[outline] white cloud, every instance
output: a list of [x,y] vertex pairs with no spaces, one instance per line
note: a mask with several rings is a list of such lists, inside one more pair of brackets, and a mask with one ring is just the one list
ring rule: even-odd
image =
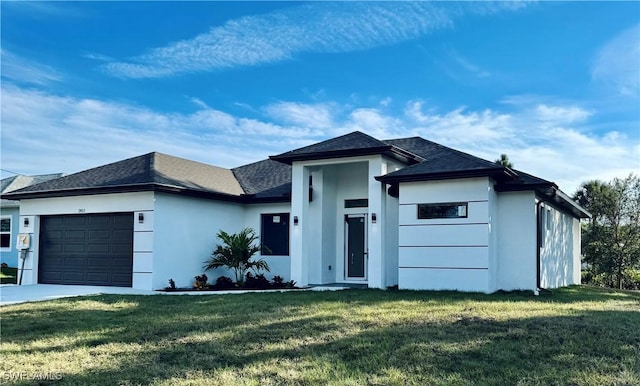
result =
[[284,123],[312,129],[327,129],[333,127],[333,119],[330,106],[326,104],[307,104],[291,102],[280,102],[270,105],[265,108],[265,112],[271,117]]
[[592,114],[591,112],[580,107],[576,106],[551,106],[544,104],[540,104],[535,107],[535,113],[539,121],[555,124],[581,122],[589,118]]
[[309,143],[303,139],[309,132],[305,129],[288,128],[267,122],[238,117],[207,107],[190,114],[162,113],[140,107],[114,102],[58,96],[39,91],[24,89],[5,83],[2,88],[1,124],[2,128],[2,168],[28,174],[38,174],[54,172],[73,172],[153,151],[158,151],[225,167],[234,167]]
[[454,18],[462,15],[467,11],[489,14],[504,10],[518,9],[507,3],[497,3],[491,6],[435,4],[428,2],[372,2],[358,3],[354,2],[332,3],[328,2],[299,5],[270,13],[231,20],[191,39],[171,43],[164,47],[156,48],[129,60],[109,63],[103,67],[114,76],[133,78],[145,78],[160,77],[189,72],[218,70],[239,66],[251,66],[291,59],[300,53],[330,53],[363,50],[413,39],[428,33],[433,30],[451,26]]
[[233,115],[196,102],[199,109],[191,113],[165,113],[123,103],[58,96],[5,83],[2,87],[2,168],[29,174],[78,171],[153,151],[158,151],[224,167],[235,167],[358,129],[380,139],[419,136],[492,161],[505,152],[519,169],[557,183],[570,195],[582,181],[596,178],[604,180],[624,176],[639,169],[640,143],[634,142],[624,133],[613,130],[600,134],[595,134],[583,126],[588,124],[592,113],[575,104],[558,104],[537,99],[506,111],[488,109],[476,111],[460,108],[442,112],[422,101],[409,101],[401,114],[392,113],[375,101],[371,107],[341,105],[337,103],[313,104],[282,102],[257,109],[265,115],[260,118],[250,118]]
[[630,96],[640,97],[640,23],[619,34],[603,46],[597,54],[592,69],[592,75],[594,79],[612,87],[620,94]]
[[0,60],[2,63],[2,77],[17,82],[43,86],[56,82],[60,82],[63,78],[61,74],[51,67],[34,62],[17,55],[4,49],[0,50]]

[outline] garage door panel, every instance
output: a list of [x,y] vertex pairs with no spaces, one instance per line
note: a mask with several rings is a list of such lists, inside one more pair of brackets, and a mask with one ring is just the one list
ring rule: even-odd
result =
[[111,274],[100,272],[88,272],[86,278],[87,281],[93,283],[101,283],[106,282],[111,280]]
[[93,230],[89,231],[88,235],[91,240],[109,240],[111,235],[111,233],[107,230]]
[[117,271],[122,272],[122,270],[130,269],[130,267],[132,264],[132,259],[126,258],[112,258],[110,262],[114,270],[119,270]]
[[69,240],[84,240],[86,236],[86,232],[83,230],[66,230],[64,234],[64,239]]
[[63,222],[64,226],[68,229],[86,229],[86,220],[85,216],[65,216]]
[[64,253],[69,254],[78,253],[82,253],[86,252],[86,244],[82,243],[65,243],[63,247]]
[[107,214],[43,216],[41,220],[41,236],[39,266],[39,282],[54,284],[72,284],[122,286],[131,286],[133,265],[133,213],[113,213]]
[[91,254],[108,254],[111,248],[110,247],[109,243],[90,243],[92,244],[88,244],[87,252]]
[[113,255],[122,254],[127,254],[129,253],[131,248],[130,245],[121,243],[123,244],[111,244],[109,245],[111,254]]

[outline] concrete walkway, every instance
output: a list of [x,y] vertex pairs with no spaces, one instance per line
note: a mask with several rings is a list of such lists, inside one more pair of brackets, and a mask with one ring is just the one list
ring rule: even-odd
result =
[[[225,291],[212,291],[162,292],[121,287],[97,286],[63,285],[41,284],[33,285],[0,285],[0,306],[28,302],[49,300],[69,297],[97,295],[102,294],[145,295],[205,295],[214,296],[228,294],[239,294],[251,292],[276,292],[299,291],[299,289],[293,290],[257,290],[245,291],[241,290]],[[306,290],[321,291],[331,291],[347,289],[349,287],[329,287],[317,286]]]

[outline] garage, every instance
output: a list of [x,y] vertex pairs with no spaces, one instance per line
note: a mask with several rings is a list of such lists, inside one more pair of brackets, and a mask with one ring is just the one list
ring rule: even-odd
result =
[[106,213],[104,214],[69,215],[42,216],[40,226],[40,247],[38,269],[38,283],[47,284],[90,285],[132,287],[133,255],[133,213]]

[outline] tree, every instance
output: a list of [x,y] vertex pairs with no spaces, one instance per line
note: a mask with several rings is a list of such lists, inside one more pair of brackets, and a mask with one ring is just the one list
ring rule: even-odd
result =
[[584,183],[577,191],[574,196],[575,200],[592,214],[590,221],[583,226],[582,248],[585,262],[589,264],[592,274],[603,278],[605,284],[618,288],[629,287],[637,287],[640,283],[635,283],[640,267],[640,177],[631,174],[623,179],[616,178],[608,183],[596,180]]
[[514,165],[509,159],[507,155],[508,154],[501,154],[500,158],[495,160],[495,163],[502,166],[510,168],[510,169],[514,167]]
[[247,271],[251,269],[255,272],[259,270],[271,271],[265,259],[251,260],[254,255],[261,250],[260,245],[254,243],[259,239],[252,228],[246,228],[236,234],[229,234],[220,230],[217,236],[223,243],[217,245],[210,258],[205,263],[204,267],[205,271],[225,267],[234,271],[236,281],[241,287]]

